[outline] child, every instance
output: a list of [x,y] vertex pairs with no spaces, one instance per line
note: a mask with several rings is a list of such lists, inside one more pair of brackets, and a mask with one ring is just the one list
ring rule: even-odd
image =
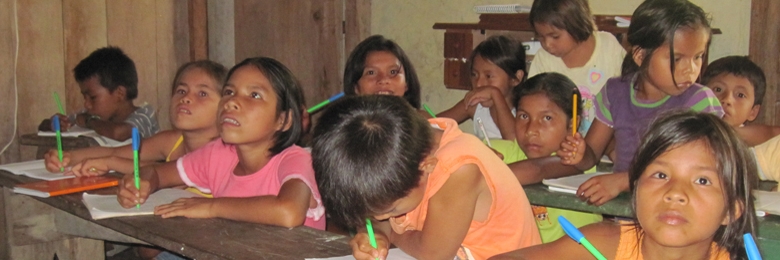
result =
[[214,199],[202,198],[181,199],[155,208],[155,213],[165,218],[180,216],[191,218],[220,218],[290,227],[304,225],[323,230],[325,226],[324,212],[311,165],[311,157],[307,151],[293,144],[300,138],[302,130],[301,121],[303,94],[295,78],[284,65],[270,58],[260,57],[247,59],[236,65],[229,71],[220,102],[217,122],[221,139],[215,140],[173,162],[142,167],[140,190],[135,187],[132,174],[121,180],[117,199],[123,207],[129,208],[145,201],[149,194],[161,188],[183,185],[188,185],[213,194]]
[[[159,127],[153,106],[145,104],[137,108],[132,101],[137,97],[138,91],[137,87],[138,79],[134,62],[117,47],[104,47],[93,52],[79,63],[74,69],[74,75],[85,101],[84,108],[81,112],[69,115],[56,114],[52,118],[61,120],[62,131],[66,131],[72,125],[93,129],[98,134],[116,140],[128,140],[131,136],[131,128],[137,127],[142,138],[150,137],[159,131]],[[53,128],[50,119],[46,119],[39,125],[39,130],[50,132]]]
[[426,122],[411,106],[398,97],[375,95],[347,98],[335,103],[324,113],[315,129],[312,155],[318,183],[323,192],[324,201],[333,220],[350,227],[364,226],[366,217],[373,217],[378,246],[375,250],[369,242],[366,230],[361,228],[351,242],[355,259],[372,259],[386,256],[390,242],[410,255],[419,259],[453,259],[456,255],[461,259],[483,259],[496,254],[540,243],[539,235],[534,223],[530,206],[522,188],[507,168],[494,153],[473,136],[461,132],[454,120],[445,118],[430,119]]
[[766,78],[761,68],[745,56],[728,56],[717,60],[708,65],[702,76],[702,83],[712,89],[722,105],[725,113],[723,120],[735,127],[749,146],[754,146],[764,142],[780,133],[780,127],[755,124],[750,123],[758,116],[766,89]]
[[529,70],[529,77],[545,72],[556,72],[566,75],[577,85],[584,100],[584,106],[582,123],[579,132],[586,133],[595,117],[594,99],[609,78],[620,75],[622,61],[626,54],[625,50],[611,33],[596,31],[590,9],[587,0],[535,0],[531,8],[529,19],[543,48],[534,57]]
[[402,48],[393,41],[385,38],[381,35],[374,35],[367,38],[357,45],[348,58],[345,68],[343,81],[344,92],[346,96],[372,94],[382,94],[400,96],[407,100],[412,106],[419,110],[421,106],[420,93],[420,84],[415,70]]
[[483,133],[478,123],[474,123],[474,133],[481,139],[489,138],[496,139],[514,140],[514,112],[510,107],[510,97],[509,92],[511,88],[521,83],[526,75],[526,60],[525,50],[521,43],[508,36],[490,36],[473,50],[469,59],[471,67],[471,82],[473,90],[469,91],[462,100],[449,109],[438,114],[439,117],[451,118],[460,123],[470,118],[474,120],[481,120],[487,136]]
[[[522,160],[547,157],[559,149],[561,143],[567,135],[571,135],[571,118],[580,116],[580,114],[574,115],[572,109],[572,104],[578,104],[578,111],[582,111],[580,95],[577,96],[577,100],[572,100],[572,93],[578,93],[576,85],[566,76],[554,72],[537,74],[513,89],[513,102],[516,106],[517,114],[515,121],[516,140],[493,140],[491,144],[493,149],[503,154],[504,160],[507,164]],[[551,242],[566,234],[558,223],[557,217],[563,215],[578,227],[602,221],[602,215],[532,205],[537,225],[539,229],[543,243]]]
[[616,158],[613,168],[614,174],[597,176],[583,183],[577,191],[577,195],[596,205],[600,205],[610,200],[623,191],[627,191],[629,185],[627,171],[631,160],[640,142],[639,138],[646,130],[651,120],[663,111],[682,108],[712,113],[722,117],[723,111],[718,101],[710,89],[695,83],[701,69],[702,59],[711,35],[708,19],[701,8],[687,1],[675,0],[653,0],[643,2],[634,12],[628,34],[628,40],[633,47],[633,52],[626,56],[622,72],[623,77],[610,79],[596,98],[596,119],[584,139],[579,135],[568,137],[557,154],[563,164],[575,166],[579,171],[593,167],[601,158],[610,139],[615,138]]
[[[139,156],[142,166],[156,162],[175,160],[187,153],[195,150],[218,137],[216,122],[217,111],[222,85],[224,81],[226,72],[225,67],[218,63],[206,60],[185,63],[178,69],[172,85],[172,93],[169,111],[171,123],[176,129],[161,132],[143,140]],[[133,162],[132,147],[128,145],[117,148],[95,147],[63,152],[63,162],[58,159],[57,150],[51,150],[44,156],[47,169],[52,172],[58,172],[61,167],[72,167],[71,171],[65,173],[80,176],[91,176],[103,174],[111,170],[126,173],[133,173]]]
[[[604,222],[587,226],[581,229],[585,237],[608,259],[747,259],[742,238],[745,233],[756,234],[757,224],[751,191],[756,180],[755,175],[756,167],[747,148],[731,128],[716,115],[686,111],[658,119],[651,127],[639,149],[629,170],[633,205],[636,216],[635,222],[619,224]],[[583,247],[567,236],[555,242],[511,252],[492,259],[580,259],[591,254]]]

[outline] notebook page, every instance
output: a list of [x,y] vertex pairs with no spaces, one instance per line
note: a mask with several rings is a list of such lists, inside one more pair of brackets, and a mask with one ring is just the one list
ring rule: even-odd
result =
[[145,203],[140,205],[140,208],[133,207],[129,208],[124,208],[117,202],[117,195],[96,195],[84,193],[83,200],[93,219],[100,219],[125,216],[152,215],[155,207],[159,205],[168,204],[180,198],[199,197],[198,195],[181,189],[161,189],[148,197]]
[[[410,256],[399,249],[397,248],[393,248],[388,251],[388,255],[386,259],[389,260],[415,260],[415,258]],[[306,260],[352,260],[356,259],[351,255],[347,255],[349,256],[345,256],[326,258],[306,258]]]

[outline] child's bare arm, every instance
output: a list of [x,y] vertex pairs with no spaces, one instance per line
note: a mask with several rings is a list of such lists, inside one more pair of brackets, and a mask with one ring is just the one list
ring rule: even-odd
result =
[[506,100],[497,88],[491,88],[494,89],[493,98],[493,105],[494,106],[490,107],[491,116],[496,124],[504,140],[515,140],[515,116],[511,113],[512,109],[510,105],[506,101]]
[[390,241],[407,253],[419,259],[451,259],[456,255],[457,251],[468,231],[470,224],[474,217],[478,197],[488,189],[482,174],[477,166],[473,164],[468,164],[461,167],[451,175],[441,188],[430,200],[423,231],[408,231],[402,234],[397,234],[393,232],[389,232]]
[[520,183],[524,185],[540,183],[544,179],[563,177],[582,173],[582,171],[570,165],[565,165],[561,163],[561,158],[557,156],[548,156],[550,157],[545,157],[519,161],[508,165]]
[[290,228],[302,225],[305,220],[307,211],[311,204],[312,198],[310,189],[302,180],[292,179],[283,184],[278,195],[261,196],[244,198],[221,198],[207,199],[203,198],[181,199],[167,205],[158,206],[155,210],[155,214],[162,215],[163,218],[182,216],[192,218],[212,218],[216,217],[240,221],[276,225]]
[[[491,257],[490,260],[501,260],[524,259],[530,260],[539,259],[596,259],[584,247],[567,236],[563,236],[557,240],[549,243],[534,246],[513,251]],[[582,227],[581,231],[588,241],[608,259],[613,259],[617,251],[618,242],[620,234],[620,227],[616,224],[602,222]]]
[[460,124],[469,119],[473,116],[476,107],[472,106],[468,106],[466,102],[467,102],[465,98],[457,103],[451,108],[441,112],[436,116],[438,117],[451,118]]
[[607,146],[612,138],[615,130],[598,120],[594,120],[585,137],[586,148],[584,151],[583,157],[581,161],[575,165],[576,168],[583,171],[591,168],[599,162],[605,151]]
[[775,126],[756,124],[752,124],[742,127],[736,127],[735,130],[747,145],[751,147],[761,144],[774,137],[775,136],[780,135],[780,126]]

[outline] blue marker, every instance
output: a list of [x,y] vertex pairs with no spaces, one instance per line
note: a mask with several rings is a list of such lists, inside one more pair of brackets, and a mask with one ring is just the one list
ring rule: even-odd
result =
[[[139,157],[140,141],[141,141],[139,133],[137,128],[133,126],[132,131],[132,145],[133,149],[134,167],[134,181],[135,187],[139,190],[140,190],[140,186],[139,165]],[[136,204],[137,208],[140,208],[140,204]]]
[[581,244],[595,257],[599,260],[606,260],[606,258],[590,243],[578,229],[563,216],[559,216],[558,219],[559,222],[563,228],[565,233],[575,241]]
[[743,238],[747,255],[749,260],[762,260],[762,258],[752,235],[751,233],[747,233],[743,235]]

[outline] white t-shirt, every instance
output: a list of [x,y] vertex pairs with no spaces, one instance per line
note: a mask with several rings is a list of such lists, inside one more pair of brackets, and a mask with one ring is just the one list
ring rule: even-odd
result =
[[594,36],[595,38],[595,48],[593,53],[588,62],[583,67],[569,68],[565,64],[562,59],[554,56],[542,49],[535,55],[529,70],[529,78],[537,74],[548,72],[556,72],[565,75],[571,79],[578,87],[583,99],[582,111],[583,117],[581,126],[579,130],[582,134],[586,133],[595,117],[594,100],[596,96],[606,83],[607,79],[621,75],[621,70],[622,62],[626,54],[625,50],[616,39],[613,35],[607,32],[596,32]]
[[[501,133],[490,113],[490,107],[484,107],[480,104],[477,104],[473,118],[474,133],[480,140],[484,140],[485,136],[480,128],[479,124],[477,123],[477,119],[480,119],[484,125],[485,131],[489,139],[502,139]],[[516,110],[513,107],[511,111],[514,117]]]

